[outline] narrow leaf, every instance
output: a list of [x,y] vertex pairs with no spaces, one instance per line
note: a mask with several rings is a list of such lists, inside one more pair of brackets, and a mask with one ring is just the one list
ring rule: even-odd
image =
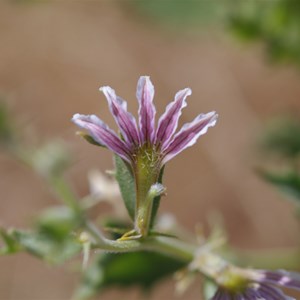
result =
[[116,175],[116,179],[118,182],[122,197],[125,205],[130,216],[132,220],[134,220],[135,210],[136,193],[135,188],[135,183],[133,175],[131,171],[127,165],[119,156],[115,155],[114,157],[115,161]]

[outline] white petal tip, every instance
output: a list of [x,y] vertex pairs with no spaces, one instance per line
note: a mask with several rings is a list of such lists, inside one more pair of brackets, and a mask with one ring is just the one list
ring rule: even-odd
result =
[[186,92],[187,96],[191,95],[192,93],[192,89],[190,88],[185,88],[184,91]]
[[76,115],[75,113],[71,119],[72,122],[73,120],[73,122],[80,118],[82,115],[78,113],[76,113]]

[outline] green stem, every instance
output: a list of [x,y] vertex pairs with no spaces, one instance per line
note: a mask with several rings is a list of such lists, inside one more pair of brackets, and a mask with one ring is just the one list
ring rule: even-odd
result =
[[163,237],[156,237],[145,241],[144,247],[148,250],[152,250],[161,253],[163,253],[169,256],[172,256],[183,261],[188,263],[192,261],[194,257],[194,254],[197,248],[195,245],[184,242],[175,238]]
[[135,172],[136,192],[136,196],[135,219],[135,228],[137,232],[143,236],[146,236],[148,233],[149,221],[147,217],[151,218],[152,207],[152,203],[147,203],[147,196],[151,186],[157,182],[159,173],[157,170],[149,173],[146,172],[144,167],[140,166]]
[[131,252],[144,250],[149,251],[154,251],[159,253],[163,253],[176,258],[187,263],[189,263],[193,259],[196,246],[181,241],[174,238],[164,237],[148,237],[150,238],[133,240],[120,241],[110,240],[105,238],[97,239],[98,243],[93,245],[93,249],[100,249],[115,252]]

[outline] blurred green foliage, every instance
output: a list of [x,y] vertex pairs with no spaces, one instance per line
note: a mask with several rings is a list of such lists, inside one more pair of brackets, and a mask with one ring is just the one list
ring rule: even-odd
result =
[[285,193],[290,196],[291,196],[291,199],[296,200],[296,204],[300,206],[300,175],[299,173],[294,171],[282,172],[261,171],[260,173],[263,178],[267,181],[276,186],[284,193]]
[[262,150],[268,154],[272,154],[278,156],[289,159],[295,159],[300,153],[300,119],[293,117],[281,117],[272,119],[266,126],[261,137],[260,145]]
[[[223,5],[220,5],[220,1],[208,1],[186,0],[185,1],[179,0],[153,0],[149,1],[145,0],[134,0],[132,1],[128,1],[129,5],[134,5],[138,13],[141,14],[147,15],[148,17],[161,22],[176,25],[187,26],[203,24],[209,24],[217,18],[220,14],[220,9],[222,12]],[[176,28],[180,30],[182,28]]]
[[3,99],[0,99],[0,146],[8,146],[13,142],[14,138],[14,134],[13,125],[9,118],[8,108],[6,104]]
[[31,149],[27,155],[28,156],[28,160],[34,169],[41,175],[49,179],[58,177],[62,176],[63,173],[70,164],[71,163],[70,154],[67,149],[67,146],[60,140],[55,140],[48,142],[41,146],[36,149]]
[[268,55],[272,60],[289,62],[299,64],[300,62],[300,1],[296,0],[254,0],[250,1],[240,0],[209,1],[203,0],[154,0],[150,1],[144,0],[138,0],[134,1],[128,1],[129,5],[133,5],[138,13],[148,16],[149,20],[170,25],[177,31],[186,29],[187,25],[190,28],[199,29],[201,25],[207,25],[226,30],[232,33],[243,41],[262,41],[266,48]]
[[58,206],[46,210],[40,214],[33,227],[33,229],[27,231],[12,229],[8,230],[0,229],[0,235],[4,244],[0,250],[0,254],[12,254],[19,251],[25,251],[48,262],[57,264],[62,263],[78,254],[82,250],[82,246],[79,241],[76,232],[80,227],[80,220],[68,207],[62,206]]
[[289,61],[298,64],[300,63],[300,2],[296,0],[279,0],[265,1],[255,0],[253,1],[234,1],[233,9],[229,13],[229,24],[231,29],[235,34],[243,39],[252,40],[262,40],[266,46],[268,54],[272,59],[284,61]]
[[104,254],[104,253],[98,255],[95,260],[84,274],[82,283],[76,293],[76,299],[86,299],[107,288],[113,286],[125,287],[136,286],[141,287],[144,291],[148,291],[156,283],[163,278],[172,274],[179,269],[186,265],[182,262],[162,254],[151,252],[134,252],[132,253],[120,253],[116,254],[108,253]]
[[258,173],[262,176],[263,179],[277,187],[279,189],[291,199],[295,201],[297,210],[300,210],[300,167],[299,163],[300,155],[300,122],[298,118],[292,117],[286,117],[282,118],[275,118],[268,123],[260,138],[260,148],[262,151],[265,166],[258,169]]

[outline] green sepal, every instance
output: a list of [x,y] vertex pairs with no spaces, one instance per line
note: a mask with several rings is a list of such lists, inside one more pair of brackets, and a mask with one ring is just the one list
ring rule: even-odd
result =
[[203,281],[203,296],[204,300],[208,300],[212,299],[216,292],[218,288],[218,287],[215,282],[207,278],[204,278]]
[[100,291],[110,287],[123,287],[138,286],[148,292],[158,281],[167,276],[171,275],[178,270],[186,265],[186,264],[173,258],[157,253],[141,251],[137,252],[116,254],[109,253],[98,256],[87,270],[83,277],[82,283],[76,293],[75,299],[86,299],[93,296]]
[[135,214],[135,205],[136,197],[135,182],[134,177],[130,169],[130,168],[119,156],[115,155],[114,158],[116,171],[116,175],[115,176],[117,181],[119,185],[120,191],[125,205],[131,219],[134,220]]
[[105,147],[104,145],[99,143],[90,135],[82,131],[77,131],[76,134],[84,139],[89,143],[96,146]]
[[[150,230],[154,225],[155,219],[159,208],[161,196],[158,196],[154,198],[153,203],[151,217],[150,226]],[[161,169],[158,180],[158,183],[162,184],[163,174],[164,176],[164,170],[165,166],[164,165]]]

